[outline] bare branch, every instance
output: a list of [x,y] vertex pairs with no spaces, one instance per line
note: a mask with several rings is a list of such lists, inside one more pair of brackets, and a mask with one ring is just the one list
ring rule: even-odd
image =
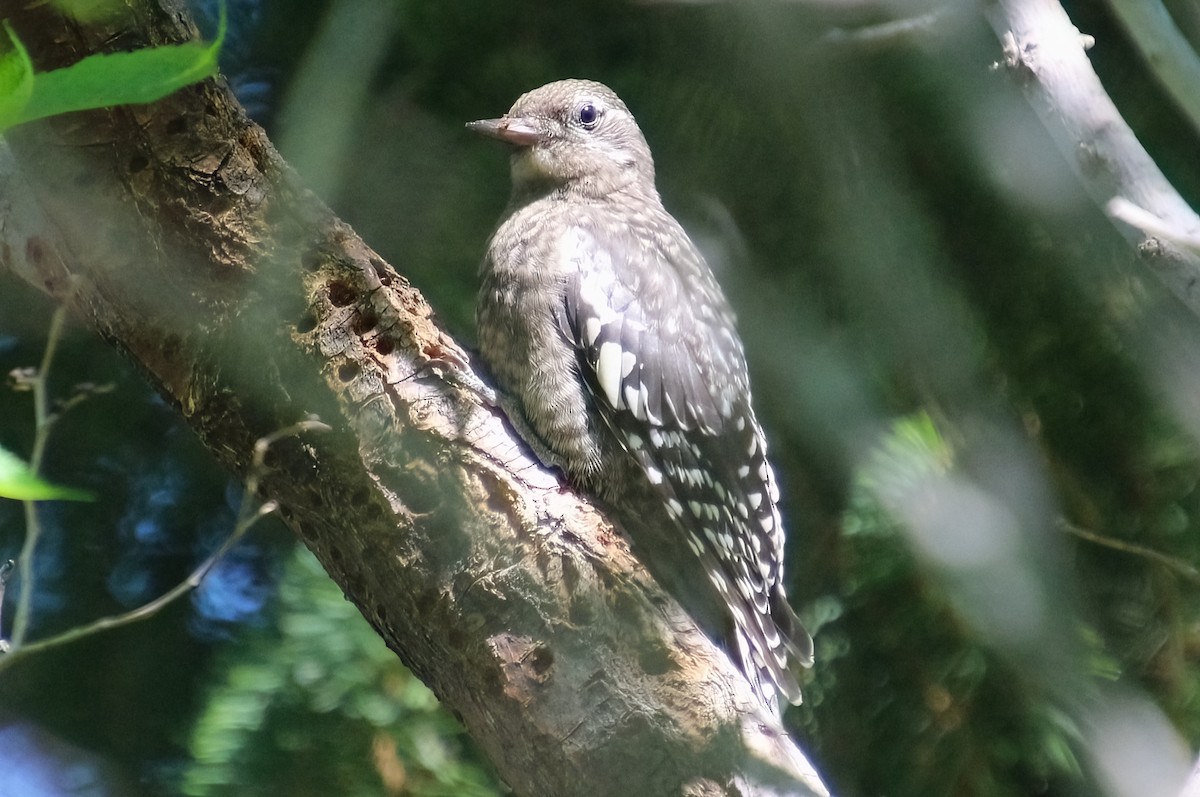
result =
[[1161,221],[1173,234],[1169,237],[1147,237],[1142,229],[1122,223],[1116,226],[1135,246],[1165,284],[1195,313],[1200,315],[1200,256],[1173,243],[1200,235],[1200,218],[1172,186],[1137,139],[1105,91],[1085,55],[1089,40],[1074,26],[1056,0],[998,0],[983,7],[1004,48],[1003,68],[1019,82],[1033,107],[1089,195],[1098,206],[1106,209],[1114,198],[1123,199]]
[[1127,542],[1091,531],[1070,523],[1061,519],[1058,524],[1065,531],[1089,542],[1151,560],[1182,576],[1191,582],[1200,584],[1200,571],[1186,562],[1174,557],[1169,556],[1146,546]]
[[[245,535],[258,520],[278,510],[277,502],[271,501],[256,506],[256,495],[260,481],[265,472],[264,461],[270,445],[290,436],[310,431],[330,431],[328,426],[316,420],[299,422],[260,438],[255,444],[253,461],[243,486],[243,493],[234,527],[227,539],[214,551],[185,579],[169,591],[149,602],[126,613],[101,619],[48,638],[17,646],[15,642],[6,655],[0,657],[0,673],[17,662],[35,654],[71,643],[101,632],[125,626],[151,617],[200,585],[209,572]],[[3,586],[8,574],[0,567],[0,604],[3,597]]]
[[[39,474],[53,420],[49,413],[49,401],[46,378],[49,373],[66,318],[66,307],[60,306],[53,314],[42,360],[37,372],[27,380],[33,392],[35,421],[35,438],[29,464],[30,473]],[[25,500],[23,504],[26,529],[25,538],[17,560],[20,577],[20,586],[10,645],[14,648],[20,648],[28,632],[36,578],[34,560],[41,533],[41,526],[37,514],[37,501]]]
[[186,578],[169,591],[149,602],[123,614],[102,618],[87,624],[70,629],[62,633],[12,648],[0,658],[0,673],[20,661],[42,652],[69,644],[99,633],[121,627],[150,618],[184,595],[198,587],[210,570],[245,534],[258,519],[272,513],[278,507],[272,502],[267,502],[247,517],[241,519],[226,540]]
[[1107,205],[1105,209],[1110,216],[1144,232],[1148,236],[1153,236],[1200,254],[1200,235],[1185,236],[1158,217],[1122,197],[1114,197]]

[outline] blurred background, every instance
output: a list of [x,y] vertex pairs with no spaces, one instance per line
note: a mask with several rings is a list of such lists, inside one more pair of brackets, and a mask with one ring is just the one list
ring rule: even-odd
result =
[[[509,194],[507,152],[463,130],[465,121],[501,115],[522,92],[561,77],[588,77],[610,84],[634,111],[653,150],[663,199],[701,246],[738,311],[758,407],[782,479],[791,599],[816,637],[817,664],[787,722],[837,795],[851,796],[1177,795],[1200,736],[1200,574],[1200,368],[1200,323],[1172,298],[1080,186],[1000,60],[1001,46],[974,3],[927,0],[816,0],[774,3],[413,0],[232,0],[222,70],[242,101],[312,188],[424,294],[456,336],[472,340],[476,265]],[[507,793],[457,724],[404,669],[281,524],[261,523],[192,595],[151,620],[47,653],[0,673],[0,795],[487,795]],[[68,400],[82,383],[105,386],[63,414],[48,445],[46,476],[100,494],[93,504],[44,503],[31,635],[34,639],[144,603],[177,583],[230,533],[241,492],[119,354],[83,327],[69,326],[50,376],[53,396]],[[1167,177],[1194,207],[1200,195],[1196,134],[1166,98],[1103,1],[1063,3],[1075,24],[1097,40],[1089,54],[1110,95]],[[0,275],[0,374],[39,363],[53,308],[31,288]],[[0,445],[27,458],[35,433],[29,393],[0,388]],[[0,560],[17,557],[25,529],[21,505],[0,499]],[[1168,4],[1184,34],[1200,42],[1200,8],[1183,0]],[[215,35],[217,5],[192,3],[202,30]],[[1,629],[8,635],[16,589],[8,590]]]

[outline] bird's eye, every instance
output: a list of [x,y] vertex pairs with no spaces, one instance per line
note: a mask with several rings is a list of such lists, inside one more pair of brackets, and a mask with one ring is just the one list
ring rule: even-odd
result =
[[595,127],[601,115],[600,109],[591,103],[585,103],[579,108],[577,113],[579,121],[584,128],[589,130]]

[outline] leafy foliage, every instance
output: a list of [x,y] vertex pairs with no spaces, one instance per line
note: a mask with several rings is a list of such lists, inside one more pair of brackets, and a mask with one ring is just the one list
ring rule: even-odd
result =
[[208,698],[188,742],[192,760],[182,776],[181,792],[196,797],[229,793],[236,788],[238,794],[323,794],[356,795],[399,794],[429,797],[483,797],[500,793],[487,771],[474,759],[462,728],[442,710],[436,699],[397,659],[329,579],[307,550],[297,546],[280,583],[274,621],[269,628],[245,630],[214,666]]
[[[224,15],[216,40],[210,44],[197,41],[143,49],[131,52],[91,55],[70,66],[46,72],[36,72],[24,47],[6,22],[3,26],[6,42],[0,43],[0,131],[14,126],[50,116],[76,111],[127,104],[143,104],[155,101],[181,88],[214,75],[217,71],[218,57],[225,31]],[[96,13],[94,6],[87,6],[87,11]]]
[[871,759],[876,762],[842,793],[926,795],[984,794],[1006,797],[1041,791],[1050,783],[1066,784],[1080,777],[1080,734],[1070,716],[970,630],[957,608],[952,592],[938,583],[915,553],[895,506],[955,467],[955,453],[924,413],[898,420],[876,446],[856,478],[845,517],[843,592],[819,629],[821,666],[807,690],[803,724],[818,750],[817,757],[835,770],[850,770],[856,761]]

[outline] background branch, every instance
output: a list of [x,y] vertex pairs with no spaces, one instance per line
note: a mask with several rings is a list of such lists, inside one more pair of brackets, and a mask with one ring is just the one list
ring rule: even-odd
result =
[[[1102,86],[1087,57],[1085,39],[1056,0],[1001,0],[984,6],[986,16],[1005,48],[1004,67],[1020,84],[1032,106],[1092,200],[1103,209],[1117,196],[1145,210],[1176,231],[1175,239],[1189,239],[1200,233],[1200,218],[1173,187],[1137,139]],[[1168,287],[1194,313],[1200,315],[1200,256],[1164,237],[1147,237],[1143,230],[1123,223],[1116,225]]]
[[[30,470],[35,476],[39,473],[53,421],[50,415],[47,379],[53,359],[55,350],[61,337],[66,314],[65,308],[59,308],[53,313],[46,347],[36,373],[28,379],[34,402],[35,440],[29,463]],[[15,614],[11,644],[15,648],[20,648],[24,641],[29,627],[36,576],[34,559],[41,530],[37,514],[37,502],[33,500],[24,500],[23,505],[26,529],[26,535],[17,561],[20,578],[19,596]]]

